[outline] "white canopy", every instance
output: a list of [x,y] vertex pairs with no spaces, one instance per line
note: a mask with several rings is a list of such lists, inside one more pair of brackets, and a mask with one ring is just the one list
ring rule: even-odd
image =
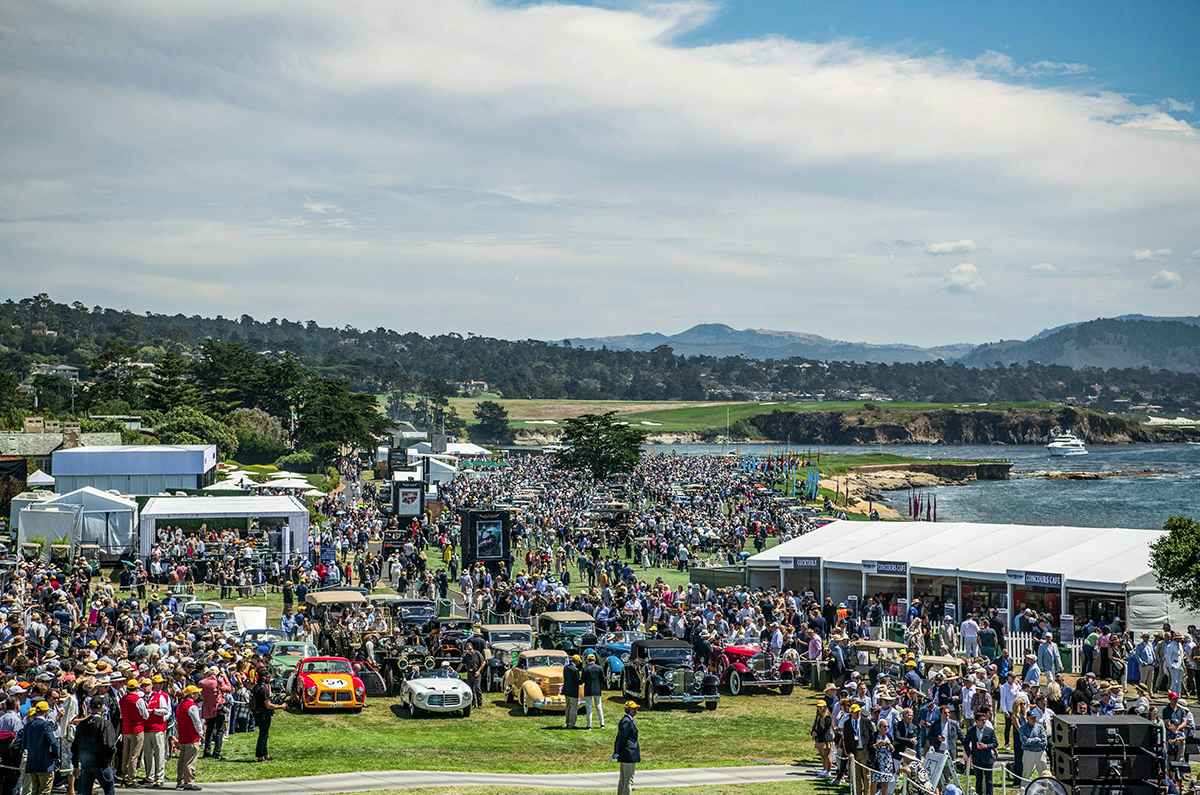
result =
[[268,475],[268,478],[272,480],[283,479],[304,479],[304,474],[283,470],[281,471],[275,472]]
[[19,527],[22,543],[25,538],[41,537],[65,540],[71,545],[72,553],[81,544],[96,545],[104,557],[123,554],[133,548],[134,531],[137,525],[137,503],[132,499],[88,486],[24,508],[21,512]]
[[204,488],[203,491],[246,491],[247,487],[243,485],[242,481],[236,480],[225,480],[210,485]]
[[143,557],[148,556],[154,540],[156,522],[175,519],[284,518],[288,519],[288,532],[281,535],[281,552],[286,557],[293,553],[307,555],[308,549],[309,511],[299,500],[291,496],[255,496],[154,497],[150,499],[141,513],[140,530],[140,552]]
[[[468,457],[482,457],[491,455],[491,451],[476,444],[468,442],[448,442],[444,451],[445,455]],[[430,454],[434,452],[430,442],[420,442],[407,448],[410,457],[416,455]]]
[[30,487],[53,487],[55,483],[55,479],[43,471],[39,469],[36,470],[26,478],[26,484]]
[[313,488],[303,493],[303,496],[310,497],[318,498],[326,496],[326,493],[317,489]]
[[274,480],[263,483],[256,483],[251,487],[258,489],[273,489],[296,490],[304,491],[314,487],[305,479],[281,479],[279,480]]
[[1156,530],[947,522],[871,522],[837,521],[750,557],[747,564],[754,569],[777,569],[780,557],[820,557],[825,565],[860,567],[863,560],[906,562],[913,573],[940,576],[982,576],[1003,580],[1008,570],[1061,573],[1069,587],[1103,587],[1118,590],[1149,572],[1149,546],[1165,534]]

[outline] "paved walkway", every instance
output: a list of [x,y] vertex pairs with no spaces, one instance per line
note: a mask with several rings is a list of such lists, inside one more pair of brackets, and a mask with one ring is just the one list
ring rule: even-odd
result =
[[[521,788],[531,787],[591,790],[616,790],[617,772],[536,775],[426,771],[379,771],[227,783],[201,782],[205,795],[277,795],[282,792],[303,794],[357,792],[370,790],[468,786],[473,785]],[[764,765],[760,766],[644,770],[637,771],[635,781],[637,788],[731,785],[810,779],[816,768],[808,766]]]

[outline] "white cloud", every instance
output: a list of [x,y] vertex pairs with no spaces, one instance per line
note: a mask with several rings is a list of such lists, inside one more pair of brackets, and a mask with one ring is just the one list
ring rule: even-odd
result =
[[1087,73],[1092,70],[1087,64],[1041,60],[1027,66],[1018,63],[1009,55],[989,49],[970,63],[984,73],[990,72],[1015,77],[1075,76]]
[[[1160,103],[1013,78],[1018,71],[1069,74],[1072,68],[1003,62],[987,68],[953,59],[877,49],[852,41],[816,42],[774,37],[705,44],[679,40],[716,12],[708,3],[566,5],[450,0],[429,4],[365,0],[350,12],[325,0],[120,0],[110,3],[14,0],[4,5],[4,124],[0,126],[0,258],[7,292],[163,311],[240,313],[438,330],[461,329],[463,316],[479,318],[475,333],[558,338],[676,326],[737,314],[797,324],[789,297],[796,284],[826,279],[858,285],[852,299],[831,293],[814,298],[812,317],[835,314],[873,339],[895,339],[894,321],[876,310],[885,301],[919,308],[923,341],[993,338],[1043,326],[1046,307],[1029,298],[1027,264],[1048,260],[1071,274],[1140,240],[1191,252],[1200,208],[1200,138],[1154,129]],[[912,279],[914,264],[941,246],[987,275],[990,311],[962,318],[960,303],[940,290],[942,267]],[[1078,316],[1114,315],[1149,275],[1128,258],[1071,301]],[[408,301],[401,317],[379,285],[427,283],[429,300]],[[443,309],[446,284],[455,285],[455,314]],[[963,248],[952,234],[970,234],[987,246]],[[922,242],[880,249],[877,240]],[[237,289],[219,290],[218,275]]]
[[1151,287],[1157,289],[1171,289],[1183,286],[1183,280],[1180,274],[1176,272],[1167,270],[1160,270],[1152,276],[1150,283]]
[[1168,97],[1163,100],[1163,105],[1166,110],[1172,112],[1192,114],[1195,113],[1195,105],[1191,102],[1187,102]]
[[968,253],[972,252],[976,250],[976,244],[974,240],[965,239],[963,240],[931,242],[926,245],[926,253],[933,255],[942,255]]
[[1048,275],[1057,273],[1058,269],[1056,265],[1046,262],[1042,262],[1030,266],[1029,270],[1035,274],[1040,275]]
[[981,287],[986,286],[978,269],[973,263],[962,263],[951,268],[946,272],[944,286],[947,291],[954,293],[967,293],[974,292]]
[[1132,256],[1135,261],[1149,261],[1169,257],[1172,253],[1172,249],[1168,248],[1151,249],[1147,248],[1136,249],[1132,252]]
[[1200,248],[1198,248],[1191,253],[1191,257],[1194,258],[1200,259]]

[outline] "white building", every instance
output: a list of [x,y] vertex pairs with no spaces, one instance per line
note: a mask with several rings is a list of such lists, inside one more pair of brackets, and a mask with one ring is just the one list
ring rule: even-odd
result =
[[215,481],[217,451],[215,445],[114,445],[75,448],[55,451],[53,455],[53,471],[58,491],[65,492],[87,486],[134,495],[155,495],[165,491],[202,489]]

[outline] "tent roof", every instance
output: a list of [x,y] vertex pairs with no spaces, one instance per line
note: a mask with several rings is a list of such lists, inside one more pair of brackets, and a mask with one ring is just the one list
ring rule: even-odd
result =
[[292,489],[307,490],[314,487],[307,480],[299,479],[281,479],[256,484],[251,488],[269,489],[267,488],[286,489]]
[[1165,534],[1159,530],[1020,525],[955,522],[867,522],[837,521],[751,557],[748,562],[751,568],[776,568],[780,557],[815,556],[827,563],[858,565],[864,560],[906,561],[916,573],[953,572],[988,574],[1003,577],[1008,570],[1060,573],[1070,582],[1124,585],[1149,572],[1149,546]]
[[[492,452],[476,444],[468,442],[447,442],[445,454],[456,456],[490,456]],[[428,442],[422,441],[406,449],[418,454],[432,452],[432,445]]]
[[288,496],[205,496],[201,497],[153,497],[146,504],[141,513],[142,519],[165,518],[210,518],[256,516],[287,516],[297,514],[308,515],[308,509],[294,497]]
[[26,482],[27,486],[53,486],[55,482],[54,478],[43,471],[39,469],[36,470],[26,478]]
[[85,509],[90,511],[101,510],[115,511],[119,510],[134,511],[138,507],[135,499],[120,496],[89,486],[85,486],[52,499],[48,503],[60,505],[82,505]]

